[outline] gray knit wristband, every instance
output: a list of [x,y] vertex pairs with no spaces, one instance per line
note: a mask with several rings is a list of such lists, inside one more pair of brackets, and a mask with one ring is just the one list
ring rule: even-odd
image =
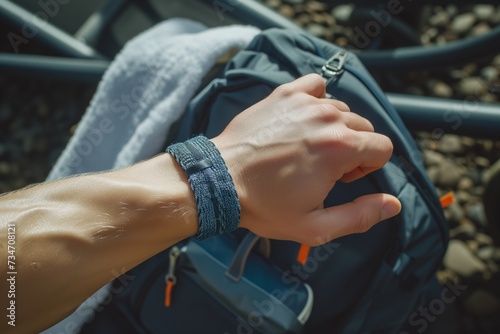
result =
[[199,229],[194,238],[199,240],[218,235],[228,231],[232,231],[238,228],[240,220],[240,205],[235,187],[226,165],[216,146],[207,137],[199,135],[184,142],[171,145],[167,147],[166,152],[172,155],[184,170],[188,178],[189,183],[196,199],[199,217]]

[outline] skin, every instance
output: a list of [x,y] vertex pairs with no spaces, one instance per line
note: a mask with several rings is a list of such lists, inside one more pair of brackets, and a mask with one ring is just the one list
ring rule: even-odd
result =
[[[0,254],[1,268],[7,268],[7,224],[14,223],[16,227],[16,327],[8,326],[5,318],[0,324],[1,333],[19,333],[38,332],[61,320],[100,287],[116,277],[116,272],[123,273],[168,247],[195,234],[199,228],[196,203],[184,172],[169,154],[161,154],[151,159],[123,169],[104,173],[83,175],[26,188],[0,196]],[[240,226],[265,237],[291,240],[311,245],[317,245],[348,234],[365,232],[375,224],[398,213],[402,206],[394,196],[387,194],[374,194],[363,196],[350,203],[328,208],[323,208],[323,201],[336,182],[350,182],[383,166],[393,153],[390,139],[374,132],[370,122],[349,110],[345,103],[325,98],[324,80],[319,75],[307,75],[277,89],[268,97],[238,115],[219,136],[211,139],[219,149],[233,178],[242,209]],[[6,269],[0,271],[0,300],[3,310],[7,305]]]

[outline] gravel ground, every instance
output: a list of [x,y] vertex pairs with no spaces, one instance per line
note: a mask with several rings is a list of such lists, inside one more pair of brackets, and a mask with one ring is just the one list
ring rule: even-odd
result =
[[47,80],[36,80],[25,78],[0,76],[0,89],[1,93],[0,108],[0,193],[20,188],[29,184],[43,181],[68,141],[71,134],[89,102],[94,90],[93,86],[75,85]]
[[[415,132],[414,136],[420,148],[429,175],[441,195],[454,190],[456,201],[445,210],[451,229],[451,243],[438,277],[441,282],[450,281],[467,286],[463,294],[454,302],[449,304],[432,319],[426,333],[500,333],[500,237],[492,231],[493,224],[499,224],[497,210],[499,182],[495,175],[500,175],[500,141],[447,134],[437,136],[427,132]],[[95,89],[94,85],[80,85],[36,79],[0,75],[0,193],[16,189],[35,182],[42,182],[68,140],[85,109]],[[376,76],[384,90],[422,95],[490,102],[498,102],[500,93],[500,55],[458,67],[436,70]],[[484,33],[500,23],[500,8],[487,5],[474,5],[467,8],[430,6],[417,13],[402,12],[401,17],[410,23],[415,35],[404,38],[403,43],[441,44],[457,39]],[[352,8],[347,5],[333,7],[320,2],[299,0],[264,0],[266,4],[305,27],[312,34],[346,47],[360,45],[352,28],[346,20]],[[385,41],[374,39],[373,43],[394,43]],[[485,189],[494,196],[484,197]]]

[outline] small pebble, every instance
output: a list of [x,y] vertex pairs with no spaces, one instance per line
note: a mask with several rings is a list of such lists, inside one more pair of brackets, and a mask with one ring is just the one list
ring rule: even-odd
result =
[[479,242],[473,239],[466,241],[466,244],[470,251],[474,254],[478,251],[479,247]]
[[442,81],[430,81],[429,84],[429,88],[433,95],[437,97],[447,98],[451,98],[453,95],[453,91],[451,87],[447,84]]
[[350,18],[352,12],[355,6],[348,4],[344,5],[341,5],[337,6],[333,9],[331,14],[334,17],[336,21],[342,24],[348,22]]
[[443,261],[444,265],[458,274],[464,277],[470,277],[477,273],[481,273],[487,269],[485,264],[473,255],[468,246],[463,242],[459,240],[450,240],[448,248],[446,254]]
[[460,33],[464,33],[470,30],[476,21],[476,16],[472,13],[464,13],[459,15],[454,18],[451,24],[451,28],[453,32]]
[[426,169],[426,173],[429,178],[433,184],[437,183],[439,177],[440,171],[439,166],[431,166]]
[[483,68],[480,73],[482,78],[484,78],[486,81],[491,82],[495,81],[498,78],[499,74],[499,70],[493,66],[488,66],[484,68]]
[[279,5],[283,2],[280,0],[266,0],[266,4],[270,7],[272,8],[276,8],[280,6]]
[[473,27],[470,32],[469,36],[473,37],[476,36],[480,36],[485,34],[489,32],[491,29],[489,25],[489,24],[482,22]]
[[[315,12],[323,12],[328,8],[328,4],[320,1],[316,1],[312,0],[314,1],[307,1],[305,2],[306,8],[306,10],[312,13]],[[304,0],[300,0],[302,2],[304,2]],[[298,1],[299,0],[294,0],[294,1]]]
[[482,203],[475,203],[466,208],[466,217],[467,217],[473,221],[474,223],[480,225],[478,226],[486,227],[487,224],[483,205]]
[[481,142],[483,149],[485,152],[489,152],[493,150],[494,146],[494,144],[492,140],[490,140],[486,139]]
[[439,175],[437,181],[438,184],[445,187],[450,187],[455,188],[459,180],[463,174],[461,170],[453,161],[449,160],[445,160],[442,164],[438,166],[439,171]]
[[320,37],[324,35],[326,30],[322,25],[315,23],[311,23],[306,26],[306,31],[312,35],[318,37]]
[[481,233],[477,233],[475,236],[475,240],[478,242],[480,246],[492,246],[494,243],[493,238],[485,234]]
[[475,5],[472,10],[476,17],[480,20],[489,20],[495,13],[495,8],[493,5],[487,4],[483,4],[479,5]]
[[451,204],[445,209],[445,214],[448,220],[451,222],[459,223],[463,218],[465,216],[463,208],[457,203],[456,202]]
[[461,136],[462,144],[463,146],[468,148],[472,148],[475,144],[475,139],[470,137],[463,136],[462,138]]
[[291,18],[294,16],[295,12],[292,6],[287,4],[283,4],[279,6],[279,12],[283,15],[289,18]]
[[446,26],[450,21],[450,17],[448,13],[444,11],[441,11],[434,14],[434,15],[430,17],[428,21],[431,26],[434,27],[439,27]]
[[459,239],[463,241],[473,239],[477,231],[476,227],[471,223],[466,223],[468,224],[461,224],[454,228],[450,230],[450,237],[454,239]]
[[484,261],[488,261],[492,259],[494,254],[495,248],[491,246],[486,246],[488,247],[480,247],[477,252],[477,254],[478,258]]
[[480,156],[476,156],[475,158],[474,156],[474,163],[478,166],[482,168],[487,168],[491,166],[489,159],[485,157]]
[[[471,190],[459,190],[455,192],[455,197],[458,202],[461,205],[465,204],[463,203],[468,203],[471,199],[471,194],[468,192]],[[460,186],[460,183],[459,184]]]
[[435,166],[440,164],[443,163],[446,159],[444,155],[438,152],[431,150],[425,150],[423,153],[424,164],[427,166]]
[[441,139],[439,143],[439,150],[444,153],[458,153],[462,152],[463,146],[462,148],[462,143],[460,138],[458,135],[446,134]]
[[477,97],[483,94],[487,91],[487,85],[486,85],[484,80],[478,77],[466,77],[461,80],[458,87],[461,93],[469,97]]
[[464,176],[460,178],[460,179],[457,186],[457,189],[466,191],[470,191],[474,186],[474,183],[470,177]]

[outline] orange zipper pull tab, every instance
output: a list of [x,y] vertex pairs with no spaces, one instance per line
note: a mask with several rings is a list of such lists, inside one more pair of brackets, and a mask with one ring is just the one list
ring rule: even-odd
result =
[[165,300],[165,305],[166,307],[170,307],[171,303],[171,294],[172,288],[175,283],[175,280],[168,280],[167,283],[166,287]]
[[165,297],[165,305],[166,307],[170,307],[171,303],[171,299],[172,289],[176,282],[175,269],[176,262],[178,257],[180,253],[180,249],[176,246],[175,246],[173,247],[172,247],[169,253],[169,268],[168,272],[165,277],[166,286]]
[[455,197],[453,192],[448,192],[448,193],[444,195],[440,198],[440,202],[441,206],[443,209],[447,207],[455,202]]
[[301,264],[304,265],[307,261],[308,256],[310,251],[310,246],[304,244],[300,244],[299,252],[298,252],[296,260]]

